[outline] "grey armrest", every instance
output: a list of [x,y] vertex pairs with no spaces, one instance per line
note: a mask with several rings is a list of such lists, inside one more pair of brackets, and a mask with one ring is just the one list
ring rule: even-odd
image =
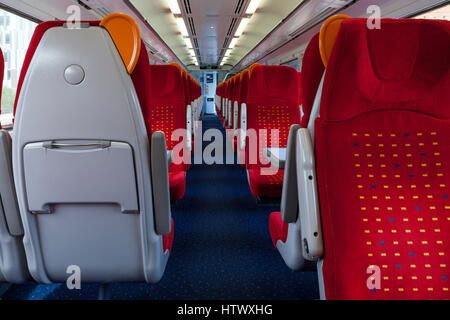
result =
[[303,254],[304,258],[310,261],[316,261],[323,256],[323,243],[317,186],[314,149],[310,133],[308,129],[301,129],[297,131],[296,154],[298,193],[299,215],[302,230]]
[[285,172],[284,175],[281,203],[281,210],[282,220],[286,223],[296,223],[298,216],[298,187],[297,176],[296,151],[297,131],[302,128],[299,124],[291,126],[288,139],[286,155],[286,161],[284,167]]
[[19,212],[14,182],[12,172],[11,139],[9,133],[1,129],[0,134],[0,193],[2,208],[0,208],[0,214],[3,208],[6,223],[9,231],[12,236],[23,236],[24,234],[23,228]]
[[151,141],[151,173],[152,181],[153,203],[155,222],[155,230],[158,235],[168,235],[171,231],[171,223],[170,192],[168,169],[168,163],[165,134],[159,131],[154,133],[153,133]]

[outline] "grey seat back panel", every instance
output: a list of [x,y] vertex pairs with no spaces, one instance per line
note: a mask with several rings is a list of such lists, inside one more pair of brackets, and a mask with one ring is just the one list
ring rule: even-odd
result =
[[[68,265],[79,265],[82,269],[83,281],[114,282],[127,281],[139,281],[156,282],[160,280],[167,263],[168,255],[162,252],[162,237],[155,233],[150,172],[150,151],[146,128],[134,86],[119,54],[108,32],[99,26],[76,30],[62,28],[52,28],[45,33],[34,55],[25,78],[19,99],[15,121],[15,138],[13,144],[13,169],[20,210],[24,225],[25,234],[24,241],[30,271],[35,281],[47,283],[61,281]],[[130,215],[122,213],[119,207],[102,203],[72,204],[55,204],[51,215],[34,215],[28,209],[23,150],[30,143],[69,140],[108,141],[112,143],[127,143],[133,151],[134,166],[137,192],[139,197],[139,215]],[[64,78],[64,70],[71,65],[80,65],[85,73],[85,79],[78,85],[69,85]],[[67,181],[76,181],[75,173],[66,171]],[[102,182],[106,189],[112,187],[108,180]],[[120,161],[113,160],[119,171]],[[70,229],[66,222],[70,222],[75,230]]]

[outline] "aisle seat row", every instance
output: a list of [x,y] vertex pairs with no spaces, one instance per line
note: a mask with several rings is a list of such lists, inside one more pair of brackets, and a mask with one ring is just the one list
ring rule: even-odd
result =
[[317,265],[321,298],[332,299],[450,299],[450,178],[449,171],[450,147],[450,22],[435,20],[401,20],[381,19],[381,29],[367,29],[367,19],[355,19],[340,15],[326,21],[319,34],[312,39],[304,56],[302,75],[304,120],[301,126],[292,126],[288,140],[281,212],[271,214],[269,224],[273,241],[285,262],[292,270],[308,270]]
[[224,126],[232,134],[227,134],[235,148],[241,163],[247,170],[250,189],[256,198],[281,198],[284,172],[283,168],[275,168],[264,155],[264,148],[285,148],[290,126],[301,122],[301,106],[302,102],[301,75],[293,68],[286,66],[266,66],[255,64],[248,69],[234,76],[227,81],[219,85],[217,89],[217,112]]
[[37,26],[26,55],[19,82],[14,111],[14,128],[12,132],[0,131],[0,195],[2,202],[0,209],[0,282],[21,283],[30,279],[43,283],[65,282],[70,268],[74,266],[81,270],[82,282],[158,282],[163,275],[172,247],[174,235],[174,226],[171,214],[171,201],[183,197],[188,165],[175,163],[179,155],[174,154],[169,168],[168,152],[178,141],[172,141],[173,132],[182,128],[187,153],[191,152],[194,119],[199,120],[201,116],[201,89],[198,83],[178,65],[150,65],[148,55],[137,25],[131,18],[123,14],[113,14],[100,21],[82,21],[80,29],[73,29],[63,21],[46,22]]

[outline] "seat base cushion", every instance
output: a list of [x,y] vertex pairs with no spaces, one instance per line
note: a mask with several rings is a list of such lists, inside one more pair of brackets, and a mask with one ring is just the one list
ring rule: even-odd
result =
[[181,200],[184,196],[186,187],[186,172],[182,171],[178,172],[171,172],[169,173],[170,195],[171,201]]
[[275,248],[277,247],[277,243],[280,239],[282,242],[286,242],[288,233],[288,224],[282,221],[281,213],[279,212],[274,212],[270,215],[269,220],[269,228],[271,237]]
[[262,175],[261,172],[262,169],[247,169],[248,175],[250,188],[253,195],[257,197],[280,198],[282,194],[283,179],[284,175],[284,170],[277,170],[276,174],[268,175]]

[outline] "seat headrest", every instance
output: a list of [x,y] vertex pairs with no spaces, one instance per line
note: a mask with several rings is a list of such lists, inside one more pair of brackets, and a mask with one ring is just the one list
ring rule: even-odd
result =
[[240,100],[241,86],[241,76],[239,73],[234,79],[233,96],[233,98],[235,101],[239,101]]
[[368,30],[366,19],[349,19],[342,23],[328,66],[324,86],[321,107],[321,118],[330,121],[342,121],[367,112],[385,110],[406,110],[419,112],[441,118],[450,118],[450,109],[448,103],[450,97],[450,21],[405,19],[404,20],[382,19],[381,29]]
[[264,66],[260,65],[254,67],[251,71],[248,92],[248,98],[249,102],[253,102],[255,100],[261,101],[263,99],[273,98],[286,101],[286,100],[294,102],[297,104],[298,96],[298,78],[296,69],[288,66]]
[[152,83],[152,97],[156,98],[161,97],[165,97],[169,95],[179,95],[179,97],[184,99],[184,93],[179,90],[183,89],[182,78],[178,68],[172,65],[153,65],[149,66],[152,79],[156,79]]
[[244,70],[241,74],[241,90],[240,97],[241,103],[243,102],[245,103],[247,99],[248,91],[249,74],[250,74],[248,70]]

